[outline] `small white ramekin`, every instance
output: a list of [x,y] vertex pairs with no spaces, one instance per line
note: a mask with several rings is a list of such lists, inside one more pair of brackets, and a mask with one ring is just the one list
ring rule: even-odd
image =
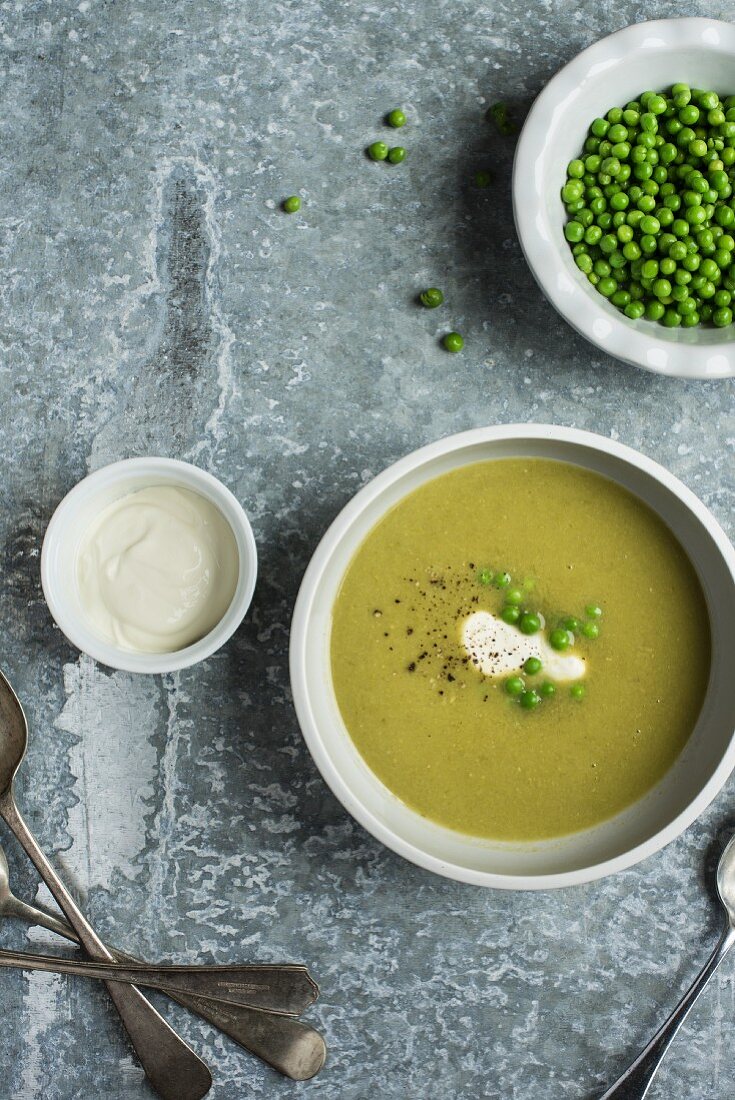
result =
[[668,329],[648,320],[631,321],[599,294],[576,266],[563,230],[567,217],[560,195],[569,162],[580,154],[591,120],[651,89],[659,90],[680,81],[726,94],[735,93],[735,25],[703,18],[673,18],[633,25],[602,39],[580,53],[553,77],[533,104],[518,142],[513,171],[513,204],[520,244],[537,282],[551,303],[579,333],[611,355],[654,372],[685,378],[718,378],[735,375],[735,327]]
[[[251,603],[257,576],[257,550],[251,526],[243,509],[232,493],[212,475],[189,463],[161,457],[126,459],[106,466],[83,479],[61,501],[50,520],[44,539],[41,556],[41,576],[44,595],[54,620],[71,643],[101,663],[116,669],[138,673],[159,674],[188,667],[209,657],[227,641],[239,626]],[[199,641],[180,650],[167,653],[139,653],[111,645],[96,635],[88,623],[79,595],[76,566],[79,543],[90,522],[109,504],[133,491],[156,485],[172,485],[196,492],[214,505],[228,522],[237,544],[239,559],[239,575],[233,599],[219,623]]]

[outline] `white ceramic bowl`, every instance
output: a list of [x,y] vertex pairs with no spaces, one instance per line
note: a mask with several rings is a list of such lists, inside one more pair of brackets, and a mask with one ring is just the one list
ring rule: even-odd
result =
[[[105,665],[127,671],[145,673],[165,673],[190,666],[213,654],[230,638],[242,620],[251,602],[257,575],[257,550],[249,522],[240,504],[229,490],[212,475],[187,462],[155,457],[125,460],[103,467],[82,480],[64,497],[51,518],[44,539],[41,557],[41,579],[46,602],[57,624],[71,643]],[[178,486],[198,493],[217,507],[232,529],[239,553],[239,574],[233,600],[217,626],[199,641],[183,649],[168,653],[136,653],[109,644],[97,636],[90,627],[80,601],[77,581],[76,560],[79,543],[89,523],[111,502],[135,490],[162,484]]]
[[517,146],[513,175],[514,214],[523,252],[540,287],[562,316],[587,339],[618,358],[655,372],[687,378],[718,378],[735,374],[735,328],[666,329],[654,322],[629,320],[598,293],[577,268],[563,231],[567,216],[560,195],[569,161],[579,155],[592,119],[652,88],[657,91],[679,81],[725,93],[735,93],[735,25],[697,17],[638,23],[602,39],[578,55],[553,78],[538,97],[530,111]]
[[[305,740],[322,775],[342,804],[367,830],[393,850],[421,866],[448,877],[483,886],[523,889],[543,889],[582,883],[631,866],[673,840],[707,807],[735,766],[735,677],[732,673],[732,655],[735,650],[735,551],[711,514],[689,490],[662,467],[626,446],[590,433],[560,427],[516,425],[481,429],[447,438],[411,454],[382,473],[356,495],[328,529],[306,572],[294,611],[291,638],[291,678],[294,701]],[[673,530],[696,568],[709,608],[713,646],[711,677],[699,720],[681,756],[660,783],[644,798],[610,820],[594,828],[549,842],[518,844],[485,841],[463,835],[423,819],[391,793],[363,761],[348,734],[338,708],[332,683],[329,654],[332,609],[343,575],[355,551],[378,520],[405,495],[432,478],[469,463],[513,456],[536,456],[575,463],[613,479],[645,501]]]

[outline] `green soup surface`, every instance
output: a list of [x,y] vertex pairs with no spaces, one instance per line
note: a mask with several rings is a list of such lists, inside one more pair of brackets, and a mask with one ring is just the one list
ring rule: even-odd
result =
[[[582,467],[544,459],[501,459],[464,466],[426,483],[394,506],[369,533],[348,567],[334,606],[331,636],[331,670],[337,701],[349,734],[370,768],[399,798],[422,815],[452,829],[479,837],[520,841],[547,839],[593,826],[641,798],[671,768],[693,729],[705,694],[710,664],[710,631],[705,601],[693,567],[671,531],[646,505],[620,486]],[[474,611],[501,612],[505,596],[502,587],[486,579],[508,572],[512,585],[521,584],[525,603],[544,617],[546,630],[589,607],[601,607],[598,638],[575,634],[572,651],[585,658],[584,697],[575,699],[569,684],[557,683],[555,693],[530,710],[508,695],[504,679],[485,676],[469,661],[461,640],[461,623]]]

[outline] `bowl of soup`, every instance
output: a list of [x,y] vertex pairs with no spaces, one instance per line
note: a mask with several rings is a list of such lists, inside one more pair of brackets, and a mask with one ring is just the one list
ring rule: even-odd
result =
[[541,889],[582,883],[631,866],[678,836],[714,798],[735,765],[735,679],[731,672],[735,638],[735,552],[716,520],[698,499],[665,469],[630,448],[591,433],[545,425],[484,428],[441,440],[406,457],[375,478],[350,501],[325,534],[305,574],[293,616],[290,659],[293,696],[303,735],[322,776],[348,811],[385,845],[424,868],[468,883],[501,888]]

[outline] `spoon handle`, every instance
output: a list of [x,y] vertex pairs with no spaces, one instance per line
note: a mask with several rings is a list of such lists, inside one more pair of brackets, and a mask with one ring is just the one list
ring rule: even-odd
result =
[[[165,1100],[200,1100],[210,1090],[212,1078],[206,1065],[177,1034],[136,987],[107,981],[107,989],[122,1019],[142,1066],[156,1092]],[[76,932],[82,945],[92,958],[109,962],[113,957],[86,920],[69,892],[42,851],[15,804],[11,786],[0,795],[0,814],[25,850]]]
[[98,962],[19,952],[0,950],[0,967],[19,968],[74,975],[80,977],[133,984],[218,1000],[224,1003],[268,1011],[281,1015],[297,1015],[314,1003],[317,988],[305,967],[296,965],[152,965],[137,962]]
[[603,1095],[599,1100],[643,1100],[647,1093],[667,1049],[701,993],[728,952],[735,944],[735,929],[728,924],[717,946],[706,964],[692,985],[682,998],[665,1024],[661,1027],[638,1057],[616,1082]]
[[[287,1077],[298,1081],[310,1079],[323,1067],[327,1053],[325,1041],[318,1031],[309,1025],[285,1015],[273,1015],[263,1010],[233,1005],[218,1000],[180,993],[164,987],[161,991],[181,1006],[199,1016],[227,1035],[245,1049]],[[5,915],[18,918],[30,924],[40,925],[73,942],[79,943],[79,938],[70,925],[63,920],[23,902],[11,895],[4,905]],[[108,948],[117,962],[135,964],[141,961],[113,948]]]

